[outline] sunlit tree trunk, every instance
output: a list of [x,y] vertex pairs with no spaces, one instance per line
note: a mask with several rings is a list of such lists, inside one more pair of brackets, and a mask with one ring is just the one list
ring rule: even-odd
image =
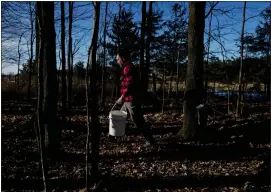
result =
[[196,121],[195,117],[196,111],[196,106],[202,102],[203,96],[203,72],[204,74],[203,65],[204,38],[205,16],[205,8],[206,2],[189,2],[189,12],[188,35],[188,62],[186,78],[186,88],[185,92],[183,108],[184,114],[184,119],[183,128],[179,131],[180,136],[184,139],[188,139],[193,138],[196,132]]

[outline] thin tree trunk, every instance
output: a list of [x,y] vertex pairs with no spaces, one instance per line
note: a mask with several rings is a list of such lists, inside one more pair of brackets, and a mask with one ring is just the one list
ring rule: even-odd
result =
[[[93,22],[93,29],[92,42],[89,51],[88,59],[89,63],[87,65],[91,66],[91,76],[90,80],[91,98],[91,113],[90,111],[91,117],[91,124],[90,126],[92,130],[91,131],[88,125],[88,129],[86,149],[86,188],[88,192],[88,162],[89,148],[89,144],[90,130],[91,132],[91,139],[92,143],[91,147],[92,153],[92,164],[91,175],[92,179],[97,179],[98,171],[98,162],[99,148],[100,132],[98,114],[98,106],[97,89],[96,84],[97,80],[96,75],[96,59],[97,45],[99,28],[100,6],[100,2],[94,2],[94,8],[95,12]],[[89,115],[88,113],[87,121],[89,121]]]
[[172,90],[172,86],[173,76],[173,71],[171,70],[170,78],[170,82],[168,92],[168,99],[170,96],[170,94]]
[[149,81],[149,77],[150,61],[150,47],[152,36],[152,7],[153,3],[151,0],[149,3],[149,10],[147,24],[147,32],[146,49],[146,58],[145,75],[144,74],[145,82],[145,90],[147,93]]
[[45,136],[44,123],[43,116],[44,118],[43,109],[44,92],[43,77],[43,71],[44,51],[44,41],[43,32],[44,30],[42,22],[42,2],[37,2],[36,5],[36,20],[37,18],[36,25],[36,34],[38,42],[38,43],[36,41],[36,45],[38,44],[39,46],[38,48],[36,47],[36,61],[38,64],[38,90],[37,117],[37,121],[39,136],[40,161],[41,165],[43,179],[44,191],[46,192],[47,190],[47,164],[45,158]]
[[164,64],[163,77],[163,92],[162,105],[162,115],[164,111],[165,94],[165,84],[166,80],[165,67],[165,62]]
[[[85,79],[86,83],[86,105],[87,119],[86,117],[87,125],[87,130],[86,147],[86,158],[85,156],[86,162],[86,169],[85,167],[86,175],[86,191],[88,191],[89,182],[88,178],[89,176],[88,172],[89,173],[88,163],[89,161],[89,149],[90,131],[91,133],[90,126],[90,117],[89,112],[90,108],[89,95],[89,89],[88,91],[89,83],[90,74],[89,69],[89,56],[88,59],[86,70],[87,72]],[[89,48],[88,55],[90,55],[91,45]]]
[[197,128],[195,116],[196,112],[196,106],[202,102],[203,94],[203,72],[204,74],[203,65],[204,38],[205,16],[205,8],[206,2],[189,2],[189,12],[188,35],[188,62],[186,78],[186,88],[184,98],[184,103],[183,107],[184,115],[184,120],[183,127],[178,134],[184,139],[193,138],[196,132],[196,126]]
[[[120,82],[121,70],[119,66],[117,66],[116,69],[116,76],[115,83],[116,99],[118,99],[120,95]],[[119,5],[118,20],[120,24],[121,13],[122,11],[122,3],[120,0]],[[117,42],[118,47],[120,47],[120,26],[118,26],[117,31],[118,29]]]
[[21,55],[20,46],[23,34],[24,33],[22,33],[19,39],[18,46],[18,61],[17,76],[18,76],[17,79],[17,103],[19,100],[20,96],[19,91],[20,93],[20,77],[19,79],[20,73],[20,63]]
[[30,18],[30,32],[31,30],[30,37],[30,52],[29,67],[29,71],[28,88],[28,100],[30,99],[31,91],[31,80],[32,74],[33,52],[33,40],[34,42],[33,35],[33,29],[34,31],[33,24],[33,11],[31,5],[32,2],[29,2]]
[[209,57],[210,51],[211,37],[211,33],[212,19],[213,11],[211,10],[210,14],[209,25],[208,40],[207,58],[205,68],[205,101],[207,101],[208,89],[208,71]]
[[103,40],[104,38],[104,57],[102,69],[102,82],[101,97],[101,104],[102,108],[104,107],[105,103],[105,93],[104,95],[105,87],[105,83],[104,81],[106,61],[106,39],[107,23],[107,18],[108,6],[108,2],[106,2],[105,12],[104,23],[104,32],[103,36],[104,34]]
[[68,98],[68,105],[69,117],[69,121],[71,121],[71,117],[70,115],[71,111],[71,107],[72,89],[72,32],[73,8],[73,3],[75,2],[69,2],[69,28],[68,33],[69,33],[68,50]]
[[153,81],[153,93],[155,97],[156,95],[156,76],[154,72],[152,73]]
[[228,99],[227,103],[228,111],[228,116],[230,113],[230,93],[229,84],[228,86]]
[[65,49],[65,5],[64,3],[66,2],[60,2],[61,4],[61,48],[62,60],[61,58],[62,64],[62,120],[65,125],[66,123],[66,100],[67,94],[66,87],[67,89],[66,80],[66,66]]
[[180,50],[180,45],[178,49],[177,64],[177,71],[176,86],[176,99],[178,99],[179,87],[179,64]]
[[[266,63],[267,67],[266,69],[267,85],[267,94],[266,92],[267,99],[270,99],[270,82],[271,84],[270,79],[270,65],[271,67],[270,61],[270,57],[269,55],[270,51],[271,39],[271,35],[269,34],[268,40],[267,51],[267,55],[266,53],[267,57],[267,65]],[[270,5],[271,7],[271,3],[270,1]]]
[[[36,51],[35,62],[35,66],[37,78],[35,78],[35,83],[36,93],[38,96],[38,88],[39,90],[38,85],[38,67],[39,51],[40,45],[39,40],[40,36],[39,35],[39,28],[38,19],[38,15],[36,14],[35,28],[36,32],[36,49],[35,53]],[[37,12],[37,7],[36,10]]]
[[243,13],[243,17],[241,33],[241,51],[240,55],[241,59],[240,64],[239,76],[238,91],[237,105],[236,110],[236,118],[238,118],[240,114],[240,105],[241,95],[241,91],[243,80],[243,54],[244,38],[244,31],[246,11],[246,1],[244,2]]
[[[146,24],[146,1],[142,1],[142,19],[141,28],[140,45],[140,78],[141,84],[143,84],[145,85],[144,79],[145,81],[144,73],[145,75],[144,62],[144,56],[145,40],[145,32],[146,28],[145,30]],[[145,88],[144,86],[142,91],[144,92],[145,95]]]

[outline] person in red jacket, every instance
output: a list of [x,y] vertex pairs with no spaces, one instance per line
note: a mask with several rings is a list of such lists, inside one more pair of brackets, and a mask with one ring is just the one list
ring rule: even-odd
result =
[[141,95],[139,87],[139,78],[135,67],[131,62],[128,51],[123,50],[122,51],[118,51],[117,58],[117,64],[119,64],[123,69],[122,73],[121,92],[121,96],[117,101],[118,104],[123,104],[122,108],[120,109],[123,111],[128,111],[137,128],[140,130],[147,141],[146,146],[150,145],[154,145],[156,143],[154,138],[151,133],[150,129],[147,125],[142,114],[140,101],[141,99]]

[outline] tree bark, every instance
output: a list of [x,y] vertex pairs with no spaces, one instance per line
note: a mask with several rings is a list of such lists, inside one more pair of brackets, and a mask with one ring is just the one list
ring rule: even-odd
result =
[[[270,60],[270,54],[269,56],[270,51],[271,39],[271,35],[269,34],[268,40],[267,51],[266,56],[267,54],[267,64],[266,73],[266,77],[267,81],[266,79],[267,85],[267,91],[266,95],[268,100],[270,99],[270,82],[271,84],[270,79],[270,69],[271,65]],[[270,5],[271,7],[271,3],[270,1]],[[271,34],[271,30],[270,28],[270,32]]]
[[154,72],[152,73],[153,81],[153,93],[155,97],[156,95],[156,76]]
[[[72,70],[73,72],[72,65],[72,32],[73,8],[73,3],[75,2],[69,2],[69,27],[68,31],[69,35],[68,46],[68,78],[68,109],[70,115],[71,110],[72,91]],[[69,120],[70,122],[71,118],[69,114]]]
[[65,125],[66,123],[66,100],[67,94],[66,87],[67,89],[66,80],[66,65],[65,48],[65,6],[64,2],[60,2],[61,4],[61,54],[62,60],[61,58],[62,64],[62,120]]
[[243,58],[244,42],[244,30],[245,24],[246,8],[246,1],[244,2],[243,13],[242,25],[241,34],[241,42],[240,59],[241,57],[240,66],[239,75],[238,92],[237,102],[236,113],[236,118],[238,118],[240,114],[240,105],[241,95],[243,79]]
[[105,100],[105,93],[104,95],[105,86],[104,79],[106,63],[106,39],[107,23],[107,18],[108,6],[108,2],[106,2],[105,12],[104,23],[104,32],[103,36],[104,34],[103,40],[104,38],[104,42],[103,45],[104,43],[103,49],[104,47],[104,57],[102,69],[102,82],[101,97],[101,104],[102,108],[104,107],[105,103],[104,104]]
[[[40,32],[38,20],[38,14],[36,13],[36,20],[35,24],[36,36],[36,49],[35,53],[36,51],[35,62],[35,66],[37,73],[37,77],[38,75],[38,65],[40,44]],[[38,94],[39,89],[38,86],[38,78],[35,78],[35,83],[36,93]],[[36,6],[36,11],[37,13],[37,4]]]
[[[88,59],[89,63],[87,64],[90,68],[90,82],[91,98],[90,109],[91,109],[90,113],[91,117],[87,116],[87,121],[91,120],[90,125],[90,129],[89,127],[87,137],[86,152],[86,170],[88,170],[88,164],[89,146],[89,142],[90,132],[91,130],[91,139],[92,143],[91,147],[92,153],[92,164],[91,175],[92,179],[97,179],[98,173],[98,158],[99,152],[100,130],[100,126],[98,116],[98,105],[97,88],[96,84],[97,80],[96,75],[96,59],[97,45],[99,28],[100,6],[100,2],[94,2],[94,9],[95,11],[93,21],[93,27],[92,42],[89,51]],[[86,172],[86,181],[87,191],[88,189],[88,172]]]
[[[141,28],[140,45],[140,77],[141,83],[145,84],[144,79],[145,81],[144,74],[144,56],[145,40],[145,32],[146,28],[145,30],[146,24],[146,1],[142,1],[142,19]],[[143,87],[143,91],[145,92],[145,90]]]
[[164,107],[165,95],[165,86],[166,80],[165,67],[165,63],[164,61],[163,70],[163,91],[162,106],[162,115],[164,111]]
[[60,128],[57,124],[57,110],[58,88],[57,80],[56,59],[56,44],[55,39],[56,37],[54,23],[54,2],[41,2],[41,11],[42,9],[41,18],[42,25],[41,32],[41,36],[43,44],[43,53],[39,53],[43,55],[43,81],[44,85],[43,90],[43,104],[42,108],[44,128],[45,132],[45,152],[46,152],[45,156],[56,157],[59,151],[60,147]]
[[147,93],[149,81],[149,76],[150,60],[150,45],[152,37],[152,7],[153,3],[151,0],[149,3],[149,10],[147,24],[147,32],[146,49],[146,58],[145,75],[144,74],[145,82],[145,90]]
[[23,34],[23,32],[20,36],[18,44],[18,50],[17,48],[18,54],[18,60],[17,73],[17,77],[18,75],[17,80],[17,101],[19,101],[20,96],[19,91],[20,93],[20,77],[19,79],[20,73],[20,64],[21,54],[20,47],[21,41]]
[[186,78],[186,88],[184,98],[184,103],[183,107],[184,115],[184,121],[183,128],[179,131],[180,136],[184,139],[188,139],[193,138],[196,132],[196,118],[195,120],[196,106],[202,102],[203,94],[203,72],[204,74],[203,65],[204,38],[205,16],[205,8],[206,2],[189,2],[189,12],[188,35],[188,62]]
[[34,20],[33,19],[33,11],[31,5],[32,2],[29,2],[30,18],[30,32],[31,30],[30,35],[30,50],[29,67],[29,71],[28,88],[28,100],[30,99],[31,93],[31,79],[32,75],[33,57],[33,44],[34,40],[33,35],[33,29],[34,31],[33,24]]
[[171,69],[170,80],[168,92],[168,99],[170,96],[170,94],[172,90],[172,86],[173,76],[173,72]]
[[177,64],[177,70],[176,85],[176,101],[177,101],[179,93],[179,65],[180,51],[180,45],[178,48]]

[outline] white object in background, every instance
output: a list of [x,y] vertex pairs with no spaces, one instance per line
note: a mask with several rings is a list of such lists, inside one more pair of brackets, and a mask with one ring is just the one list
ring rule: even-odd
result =
[[113,136],[121,136],[125,135],[126,122],[127,114],[126,112],[117,110],[113,110],[115,111],[111,111],[109,115],[109,134]]

